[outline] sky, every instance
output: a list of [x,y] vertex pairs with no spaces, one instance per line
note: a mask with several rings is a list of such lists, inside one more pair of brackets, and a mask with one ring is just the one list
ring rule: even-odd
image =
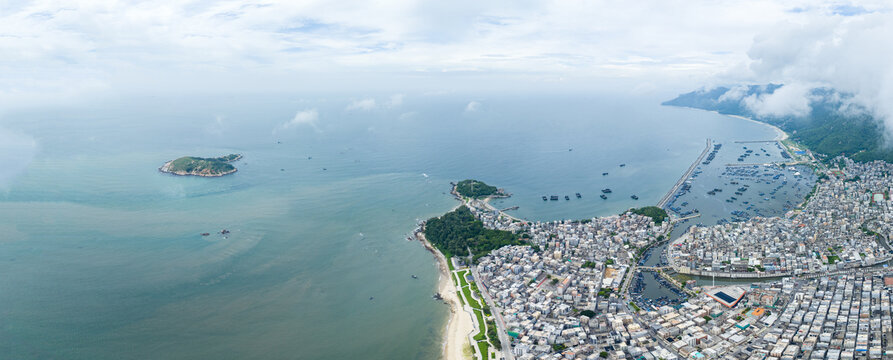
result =
[[0,107],[48,95],[60,100],[86,94],[131,92],[300,91],[341,91],[345,89],[399,91],[403,88],[433,90],[548,88],[575,90],[619,87],[633,94],[667,90],[674,93],[696,87],[739,82],[841,82],[847,88],[871,87],[878,78],[858,74],[867,68],[885,68],[890,78],[890,2],[786,1],[671,1],[447,1],[217,1],[0,1],[0,99]]
[[[0,141],[0,154],[33,154],[34,140],[3,127],[3,112],[15,108],[82,102],[114,95],[248,93],[283,92],[287,93],[348,92],[361,100],[349,105],[354,111],[403,101],[403,95],[376,101],[367,94],[413,94],[419,92],[489,91],[506,93],[520,91],[608,92],[624,95],[669,98],[683,92],[720,85],[782,83],[786,89],[758,104],[773,114],[801,114],[809,88],[824,86],[854,94],[857,101],[884,121],[893,118],[893,6],[888,0],[842,1],[810,0],[614,0],[466,1],[364,0],[230,1],[0,0]],[[285,119],[282,128],[316,124],[320,114],[299,111],[293,119]],[[467,112],[481,107],[481,103],[469,102]]]

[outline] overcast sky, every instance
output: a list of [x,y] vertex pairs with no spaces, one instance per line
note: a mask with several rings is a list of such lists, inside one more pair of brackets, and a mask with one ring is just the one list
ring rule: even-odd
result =
[[[889,1],[756,0],[526,1],[473,0],[429,1],[308,0],[276,1],[42,1],[0,0],[0,186],[25,167],[40,147],[33,137],[2,126],[6,109],[87,102],[113,95],[149,95],[260,92],[342,92],[359,99],[347,107],[357,111],[377,106],[399,106],[404,96],[365,98],[371,94],[405,94],[409,97],[420,91],[453,92],[470,91],[600,91],[662,99],[702,87],[771,82],[786,84],[783,91],[750,105],[767,114],[801,114],[808,110],[808,90],[820,85],[855,94],[857,100],[893,128],[893,12]],[[299,109],[293,120],[285,119],[278,132],[301,126],[315,127],[320,116],[315,109]],[[465,111],[474,111],[483,105],[471,100]]]
[[891,9],[888,1],[843,2],[835,1],[589,1],[346,1],[340,0],[256,1],[0,1],[0,95],[7,105],[32,96],[64,98],[81,94],[109,92],[232,91],[380,90],[423,89],[509,89],[550,87],[572,89],[617,86],[628,92],[680,91],[695,87],[741,82],[825,82],[854,91],[873,87],[871,96],[880,96],[882,79],[891,83]]

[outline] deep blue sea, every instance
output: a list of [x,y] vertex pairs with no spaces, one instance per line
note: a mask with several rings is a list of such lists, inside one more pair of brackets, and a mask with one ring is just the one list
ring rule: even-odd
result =
[[[535,220],[575,219],[614,214],[630,207],[656,204],[702,151],[707,137],[722,141],[771,139],[776,134],[768,127],[703,111],[658,106],[662,98],[553,94],[506,95],[454,94],[406,94],[399,102],[385,96],[308,95],[110,98],[82,104],[5,112],[0,119],[1,128],[33,138],[37,146],[24,169],[0,184],[0,358],[73,359],[435,359],[439,354],[448,307],[432,299],[438,275],[434,259],[420,244],[405,239],[418,220],[441,214],[456,204],[448,194],[450,182],[472,177],[506,189],[514,197],[496,202],[500,207],[519,206],[514,215]],[[164,162],[183,155],[216,156],[241,152],[237,174],[220,178],[176,177],[156,171]],[[606,201],[597,197],[606,186],[614,191]],[[561,201],[541,201],[541,195],[562,195]],[[357,107],[349,104],[368,98],[376,101]]]

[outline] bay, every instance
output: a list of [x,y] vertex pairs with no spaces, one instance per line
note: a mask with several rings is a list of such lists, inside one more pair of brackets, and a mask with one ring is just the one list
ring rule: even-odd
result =
[[[324,358],[415,359],[438,358],[448,307],[432,299],[438,276],[433,257],[417,243],[405,240],[418,221],[447,211],[456,204],[448,194],[450,182],[472,177],[507,189],[513,197],[495,202],[500,207],[520,206],[512,214],[532,220],[576,219],[615,214],[631,207],[655,204],[703,150],[705,139],[771,139],[775,133],[768,127],[703,111],[658,106],[662,99],[599,94],[407,94],[401,104],[389,103],[390,95],[277,95],[114,98],[77,105],[6,112],[2,126],[35,137],[39,151],[27,168],[0,191],[0,354],[12,358],[122,359],[251,358],[313,359]],[[215,179],[165,175],[156,170],[166,161],[184,155],[215,156],[241,152],[237,174]],[[366,110],[348,106],[361,99],[375,98],[376,106]],[[314,121],[292,122],[298,113],[317,114]],[[614,190],[607,201],[597,197],[605,186]],[[561,201],[541,201],[541,195],[562,195]]]

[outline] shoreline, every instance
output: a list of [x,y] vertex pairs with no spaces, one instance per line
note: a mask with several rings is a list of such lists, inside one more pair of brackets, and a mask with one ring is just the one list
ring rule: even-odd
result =
[[711,111],[718,114],[730,117],[748,121],[767,126],[771,128],[776,132],[776,137],[772,140],[777,141],[782,141],[786,140],[791,136],[776,126],[739,115],[726,114],[722,114],[716,111]]
[[414,235],[423,245],[428,251],[432,252],[437,259],[438,267],[440,271],[440,277],[438,283],[438,291],[444,302],[449,305],[451,313],[443,333],[443,337],[441,359],[446,360],[463,360],[468,359],[464,354],[464,350],[471,342],[467,339],[474,331],[474,327],[472,315],[465,312],[457,294],[458,290],[452,280],[452,273],[449,269],[445,256],[430,243],[425,237],[423,232],[419,231]]

